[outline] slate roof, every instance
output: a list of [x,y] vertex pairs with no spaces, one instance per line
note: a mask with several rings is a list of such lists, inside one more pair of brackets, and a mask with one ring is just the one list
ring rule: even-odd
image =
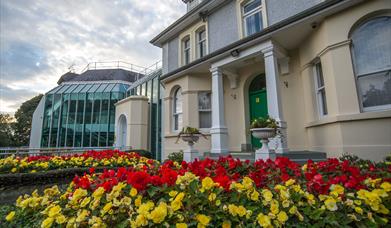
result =
[[61,76],[58,82],[56,83],[60,84],[64,82],[88,81],[121,81],[134,82],[139,78],[141,78],[145,75],[138,73],[121,69],[95,69],[93,70],[88,70],[80,74],[69,72]]

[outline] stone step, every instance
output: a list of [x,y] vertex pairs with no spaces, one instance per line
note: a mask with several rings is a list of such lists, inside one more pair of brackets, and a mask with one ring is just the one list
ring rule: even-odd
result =
[[[292,161],[302,164],[306,163],[310,159],[315,162],[323,161],[327,159],[327,154],[323,152],[305,151],[292,151],[282,154],[277,154],[277,157],[286,157],[290,159]],[[228,154],[219,154],[205,153],[203,157],[200,158],[202,159],[208,157],[208,158],[216,160],[221,156],[225,156],[230,155],[234,157],[234,158],[238,158],[242,161],[249,160],[253,163],[255,158],[255,153],[253,152],[231,152]]]

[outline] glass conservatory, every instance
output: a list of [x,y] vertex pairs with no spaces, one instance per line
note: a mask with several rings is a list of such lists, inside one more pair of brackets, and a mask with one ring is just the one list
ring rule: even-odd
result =
[[100,147],[113,146],[114,141],[115,117],[115,108],[114,104],[125,97],[129,84],[108,82],[101,81],[99,82],[89,82],[64,83],[50,91],[45,95],[41,147]]

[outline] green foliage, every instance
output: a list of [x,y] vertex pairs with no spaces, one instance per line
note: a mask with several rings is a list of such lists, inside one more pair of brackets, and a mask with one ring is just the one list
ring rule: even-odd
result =
[[15,142],[15,146],[28,146],[29,144],[29,140],[31,131],[31,127],[33,114],[43,96],[44,95],[40,94],[25,102],[24,102],[16,112],[15,115],[16,122],[14,126],[15,137],[13,137],[17,140]]
[[14,120],[11,115],[7,114],[0,114],[0,147],[10,147],[14,145],[14,137],[13,130]]
[[183,160],[183,152],[182,150],[178,152],[174,152],[168,155],[168,160],[175,161],[173,162],[178,162],[180,164]]
[[276,120],[270,117],[261,117],[254,119],[251,123],[251,128],[271,128],[276,129],[278,128],[278,124]]
[[208,138],[197,128],[195,128],[187,126],[188,127],[183,127],[181,131],[179,133],[177,137],[177,139],[176,143],[178,143],[179,140],[182,135],[191,135],[191,136],[195,135],[204,137],[206,139]]

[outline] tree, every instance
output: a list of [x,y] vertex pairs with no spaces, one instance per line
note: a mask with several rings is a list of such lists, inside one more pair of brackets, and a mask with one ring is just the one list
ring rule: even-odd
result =
[[13,136],[13,130],[14,120],[11,115],[7,114],[0,114],[0,147],[11,147],[14,145]]
[[31,127],[33,114],[43,96],[44,95],[40,94],[27,101],[22,104],[15,114],[16,123],[14,125],[15,137],[15,146],[28,146],[29,144],[29,140],[31,131]]

